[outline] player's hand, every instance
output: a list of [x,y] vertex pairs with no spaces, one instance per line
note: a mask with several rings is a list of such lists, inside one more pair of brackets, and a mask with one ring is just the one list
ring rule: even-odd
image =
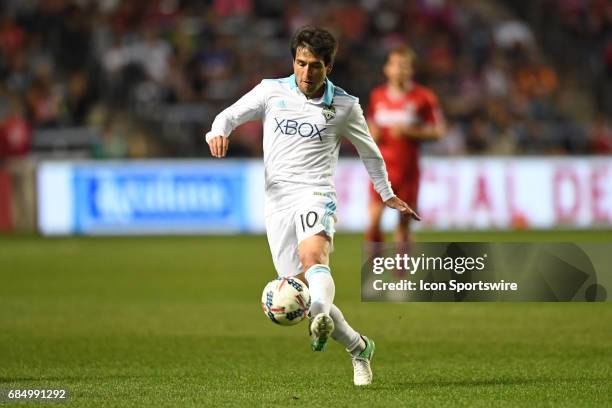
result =
[[388,207],[398,210],[401,214],[405,214],[418,221],[420,221],[421,217],[403,201],[396,196],[395,196],[384,202],[384,204]]
[[397,139],[403,138],[403,132],[405,131],[406,127],[402,125],[394,125],[396,126],[392,126],[389,130],[389,134],[392,138]]
[[209,140],[208,144],[209,144],[210,151],[213,157],[221,158],[225,157],[228,149],[229,143],[229,138],[225,136],[218,136]]

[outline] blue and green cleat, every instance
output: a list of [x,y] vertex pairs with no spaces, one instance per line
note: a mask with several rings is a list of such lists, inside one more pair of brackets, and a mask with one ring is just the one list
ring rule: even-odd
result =
[[328,340],[334,330],[334,323],[331,317],[328,314],[320,313],[310,320],[309,332],[311,337],[311,347],[313,351],[324,351]]

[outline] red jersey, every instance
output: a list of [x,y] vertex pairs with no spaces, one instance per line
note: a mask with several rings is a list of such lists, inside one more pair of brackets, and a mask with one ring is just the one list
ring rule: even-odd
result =
[[392,127],[399,125],[416,125],[427,124],[436,125],[442,122],[443,118],[439,106],[437,98],[433,92],[427,88],[413,82],[411,87],[405,94],[398,97],[390,95],[388,85],[382,85],[372,90],[368,110],[368,119],[379,127],[381,132],[378,144],[388,169],[390,173],[404,173],[404,177],[418,177],[419,140],[407,138],[399,138],[392,136]]

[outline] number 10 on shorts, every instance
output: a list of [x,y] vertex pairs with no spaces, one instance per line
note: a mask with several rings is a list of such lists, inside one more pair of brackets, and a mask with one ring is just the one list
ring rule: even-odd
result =
[[318,220],[319,216],[318,215],[315,211],[308,211],[305,215],[303,212],[300,216],[302,231],[306,233],[307,229],[313,228],[316,224]]
[[301,242],[301,240],[318,233],[324,231],[329,238],[333,239],[335,231],[335,224],[336,220],[335,215],[335,202],[330,202],[325,204],[321,204],[320,207],[316,205],[297,212],[295,217],[295,221],[298,238],[298,242]]

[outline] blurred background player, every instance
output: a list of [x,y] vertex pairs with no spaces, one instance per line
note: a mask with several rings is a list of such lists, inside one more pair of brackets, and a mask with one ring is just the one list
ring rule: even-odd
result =
[[[445,123],[436,97],[432,90],[413,81],[415,54],[409,47],[402,45],[389,51],[383,70],[388,82],[375,88],[371,91],[368,115],[368,123],[372,136],[378,144],[386,164],[392,186],[397,195],[412,208],[417,209],[419,182],[419,146],[422,141],[441,139],[445,129]],[[383,242],[384,238],[381,229],[381,220],[385,206],[370,183],[369,226],[366,232],[366,240],[372,242]],[[403,245],[405,250],[409,250],[411,241],[410,226],[410,218],[400,214],[394,240]]]

